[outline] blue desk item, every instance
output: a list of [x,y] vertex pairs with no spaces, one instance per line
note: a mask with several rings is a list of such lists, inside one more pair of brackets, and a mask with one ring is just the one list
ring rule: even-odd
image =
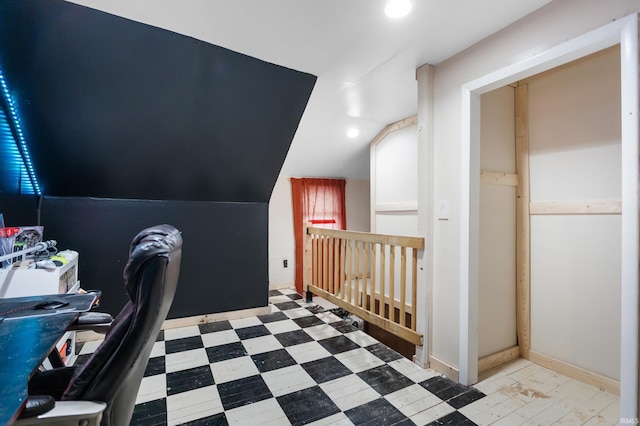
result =
[[[90,294],[72,294],[0,299],[0,318],[4,318],[0,323],[0,381],[0,425],[10,424],[16,419],[25,403],[28,395],[28,380],[54,348],[57,342],[71,324],[75,322],[81,313],[90,309],[98,295],[90,292]],[[51,301],[58,306],[62,302],[63,306],[57,309],[37,309],[38,305],[46,304]]]

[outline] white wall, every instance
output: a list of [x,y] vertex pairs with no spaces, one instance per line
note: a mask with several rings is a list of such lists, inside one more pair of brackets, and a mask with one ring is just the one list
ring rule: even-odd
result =
[[434,80],[434,144],[435,159],[434,172],[434,199],[449,201],[450,217],[448,221],[435,221],[434,226],[433,353],[440,359],[454,366],[458,366],[459,354],[459,336],[460,228],[460,216],[461,118],[461,85],[546,50],[551,47],[632,13],[640,11],[640,0],[564,0],[553,2],[520,21],[435,67]]
[[[276,182],[269,204],[269,239],[268,243],[269,255],[269,283],[271,287],[292,286],[295,280],[295,244],[293,228],[293,215],[290,180],[288,176],[280,176]],[[362,232],[369,232],[370,228],[369,195],[370,185],[368,180],[355,180],[349,179],[346,183],[345,195],[346,203],[347,229]],[[283,268],[283,259],[288,259],[288,268]]]
[[[620,313],[621,303],[621,216],[615,215],[564,216],[531,216],[531,350],[538,352],[616,380],[620,379]],[[618,49],[610,49],[605,52],[532,78],[527,81],[529,97],[529,133],[531,202],[543,201],[621,199],[620,55]]]
[[375,233],[382,234],[414,236],[418,236],[418,224],[417,215],[418,193],[417,187],[418,179],[418,159],[417,125],[412,125],[389,133],[372,148],[374,166],[371,178],[374,182],[375,194],[371,208],[374,213],[375,222],[372,227]]

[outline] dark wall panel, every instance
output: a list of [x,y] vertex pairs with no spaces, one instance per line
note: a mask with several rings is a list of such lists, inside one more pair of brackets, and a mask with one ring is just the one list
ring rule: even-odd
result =
[[127,260],[129,245],[133,237],[143,228],[163,223],[171,224],[182,232],[184,242],[180,281],[169,317],[174,318],[266,306],[268,302],[268,260],[268,203],[239,203],[160,201],[53,197],[45,197],[42,208],[42,223],[45,227],[45,239],[57,239],[59,249],[71,248],[79,252],[79,276],[83,289],[101,289],[103,293],[102,310],[115,315],[127,300],[121,273]]
[[37,215],[38,197],[34,195],[22,195],[0,194],[0,212],[4,215],[5,226],[22,226],[37,225]]
[[60,0],[1,0],[0,5],[0,65],[18,108],[36,170],[45,194],[53,196],[175,200],[268,202],[274,185],[316,80],[315,76],[266,62],[186,36]]

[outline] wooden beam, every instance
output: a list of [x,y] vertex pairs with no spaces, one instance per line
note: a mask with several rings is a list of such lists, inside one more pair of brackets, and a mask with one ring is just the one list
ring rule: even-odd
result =
[[530,203],[530,215],[618,215],[622,212],[622,200],[568,200],[566,201],[539,201]]
[[501,185],[506,186],[518,186],[518,175],[500,172],[482,171],[480,173],[480,180],[481,184]]
[[[308,290],[315,294],[356,315],[364,320],[381,328],[386,331],[391,333],[411,343],[419,346],[422,345],[423,336],[415,331],[386,319],[383,317],[351,304],[313,285],[309,285]],[[384,311],[384,305],[381,310]]]
[[370,145],[376,145],[386,137],[389,133],[417,124],[417,115],[415,115],[404,119],[390,124],[383,128],[370,143]]
[[487,356],[478,359],[478,368],[479,374],[483,372],[519,358],[520,356],[520,350],[518,345],[513,347],[509,348]]
[[529,148],[528,109],[528,86],[524,84],[518,86],[515,90],[515,134],[516,170],[519,180],[519,184],[516,188],[516,324],[518,344],[520,348],[521,356],[528,359],[530,347],[530,214],[529,210],[530,202]]
[[615,395],[620,395],[620,382],[592,372],[546,355],[531,350],[530,353],[530,361],[569,377],[588,384]]
[[355,240],[391,245],[397,245],[420,249],[424,249],[424,238],[418,237],[399,236],[379,234],[373,234],[362,232],[338,230],[321,228],[308,228],[308,232],[315,235],[329,237],[340,238],[350,240]]

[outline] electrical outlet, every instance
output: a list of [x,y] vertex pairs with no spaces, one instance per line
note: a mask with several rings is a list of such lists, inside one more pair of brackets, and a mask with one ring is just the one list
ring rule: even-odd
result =
[[288,267],[288,261],[287,259],[283,259],[283,267],[286,268]]

